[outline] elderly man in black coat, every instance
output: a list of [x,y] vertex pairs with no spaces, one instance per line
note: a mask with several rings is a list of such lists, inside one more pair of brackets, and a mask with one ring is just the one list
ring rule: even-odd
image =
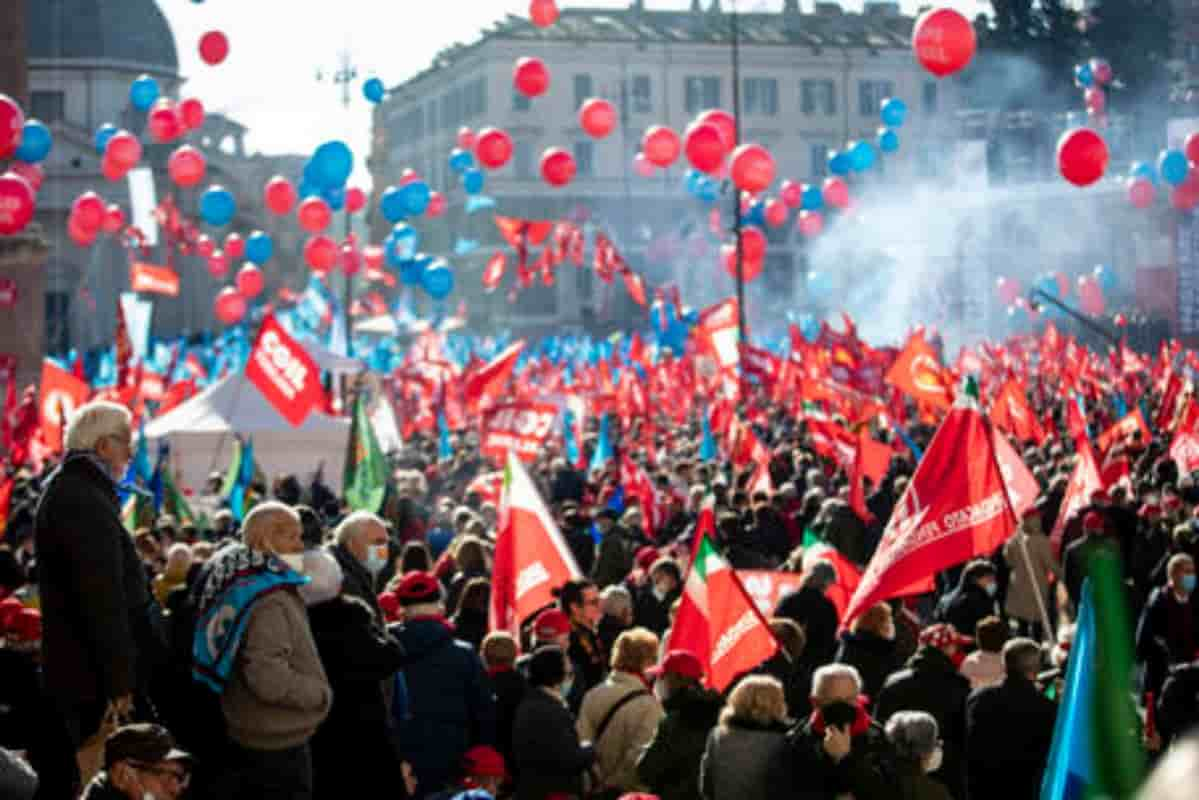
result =
[[[49,477],[36,513],[34,536],[38,562],[37,572],[43,619],[43,660],[46,691],[53,698],[76,748],[96,734],[109,707],[126,717],[132,709],[136,695],[165,646],[151,622],[153,601],[146,576],[131,538],[121,522],[116,488],[132,456],[131,414],[125,407],[113,403],[97,402],[83,406],[72,415],[64,432],[66,455],[60,467]],[[80,781],[77,774],[56,776],[65,783]]]

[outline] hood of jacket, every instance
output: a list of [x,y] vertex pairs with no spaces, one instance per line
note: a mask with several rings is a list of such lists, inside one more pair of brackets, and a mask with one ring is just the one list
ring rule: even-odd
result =
[[454,630],[448,621],[440,617],[420,617],[396,624],[392,629],[394,634],[406,651],[406,663],[411,664],[452,643],[454,639]]

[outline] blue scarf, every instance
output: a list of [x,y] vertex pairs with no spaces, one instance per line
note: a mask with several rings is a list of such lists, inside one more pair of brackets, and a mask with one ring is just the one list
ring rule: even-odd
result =
[[217,552],[206,566],[199,593],[197,624],[193,641],[193,677],[220,695],[226,688],[241,641],[245,633],[254,602],[275,591],[308,583],[310,579],[293,571],[283,562],[269,554],[253,551],[238,542]]

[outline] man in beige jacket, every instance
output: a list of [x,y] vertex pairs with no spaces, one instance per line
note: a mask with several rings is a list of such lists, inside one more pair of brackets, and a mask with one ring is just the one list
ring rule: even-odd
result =
[[1005,606],[1008,615],[1018,620],[1022,633],[1040,639],[1053,635],[1051,631],[1042,631],[1046,623],[1051,624],[1048,618],[1050,611],[1049,577],[1051,573],[1060,579],[1062,572],[1061,563],[1054,555],[1049,537],[1042,530],[1040,506],[1036,506],[1025,512],[1019,530],[1004,544],[1003,555],[1011,571]]
[[594,772],[600,787],[620,794],[645,791],[635,768],[640,754],[651,741],[664,712],[645,675],[646,671],[657,662],[658,637],[649,630],[638,627],[620,634],[614,645],[611,660],[611,671],[606,679],[588,692],[584,697],[577,724],[580,740],[593,745],[597,755],[597,763]]

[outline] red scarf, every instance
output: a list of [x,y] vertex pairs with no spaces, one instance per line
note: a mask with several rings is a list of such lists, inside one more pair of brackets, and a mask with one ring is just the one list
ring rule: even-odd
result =
[[497,675],[507,673],[514,672],[514,668],[510,665],[500,665],[487,668],[486,673],[489,677],[493,678]]
[[[873,722],[872,718],[866,710],[867,698],[859,695],[855,718],[850,729],[851,736],[859,736],[865,733]],[[810,716],[810,723],[814,733],[822,737],[825,732],[826,726],[821,709],[815,709]]]

